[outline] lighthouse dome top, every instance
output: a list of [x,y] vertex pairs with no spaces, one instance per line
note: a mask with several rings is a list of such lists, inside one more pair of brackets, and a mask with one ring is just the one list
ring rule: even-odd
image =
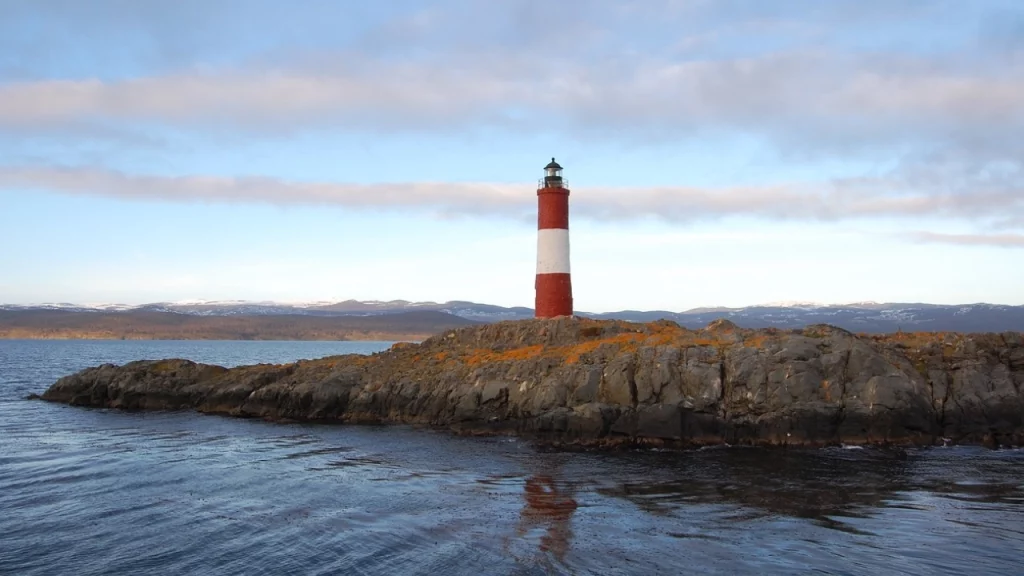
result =
[[553,156],[551,162],[545,166],[545,176],[542,182],[543,187],[558,188],[562,187],[564,184],[562,178],[562,167],[555,160]]
[[562,166],[557,163],[554,157],[552,157],[551,162],[544,167],[545,174],[544,178],[539,182],[541,188],[564,188],[566,184],[562,177]]

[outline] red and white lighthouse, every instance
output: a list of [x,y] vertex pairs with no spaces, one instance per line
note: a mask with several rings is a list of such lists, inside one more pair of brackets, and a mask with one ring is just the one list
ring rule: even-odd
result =
[[538,244],[537,257],[535,314],[536,318],[549,318],[559,316],[571,316],[573,312],[573,304],[570,274],[570,263],[568,219],[569,212],[568,199],[570,193],[562,176],[562,168],[553,158],[545,168],[545,177],[540,181],[537,192],[538,198]]

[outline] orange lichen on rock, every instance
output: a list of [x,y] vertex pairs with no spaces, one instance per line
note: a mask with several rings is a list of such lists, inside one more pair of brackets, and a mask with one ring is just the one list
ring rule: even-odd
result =
[[748,347],[757,348],[762,348],[768,343],[769,337],[763,334],[756,334],[743,339],[743,344]]
[[898,333],[871,336],[871,341],[883,344],[892,344],[899,348],[917,364],[922,364],[924,356],[931,356],[937,353],[944,359],[948,361],[957,356],[958,349],[962,349],[965,339],[965,334],[946,332],[896,332]]
[[346,359],[345,365],[363,366],[377,362],[380,360],[380,356],[372,355],[354,355]]
[[[740,328],[729,322],[714,323],[703,329],[686,329],[673,322],[663,321],[640,323],[575,319],[577,326],[574,330],[558,325],[545,325],[533,332],[518,326],[516,332],[504,332],[498,324],[481,330],[494,330],[490,336],[496,341],[494,348],[481,346],[486,340],[466,340],[458,344],[450,335],[419,345],[393,346],[391,352],[405,357],[406,362],[450,368],[461,365],[471,367],[543,359],[549,359],[561,364],[588,364],[605,362],[612,356],[624,353],[636,353],[644,348],[672,347],[681,349],[696,348],[714,348],[721,358],[729,346],[738,345],[755,348],[765,348],[776,344],[794,332],[774,329],[750,330]],[[813,337],[824,337],[830,333],[831,328],[827,326],[816,326],[809,329]]]
[[591,353],[597,350],[600,346],[609,344],[617,346],[622,351],[635,351],[639,344],[647,335],[640,333],[624,333],[608,338],[584,342],[576,345],[556,348],[552,350],[553,354],[564,358],[566,363],[571,364],[578,363],[583,355]]
[[824,392],[825,396],[825,401],[830,402],[832,401],[830,386],[830,381],[827,379],[822,379],[821,387]]
[[620,333],[609,337],[582,342],[578,344],[556,348],[551,352],[565,359],[566,363],[571,364],[577,363],[586,355],[594,352],[601,346],[610,345],[614,346],[621,352],[635,352],[641,347],[651,347],[677,345],[682,346],[702,345],[701,340],[692,338],[694,333],[686,330],[676,325],[655,322],[641,325],[644,329]]
[[537,357],[543,352],[545,346],[539,345],[534,345],[506,350],[476,349],[471,350],[460,358],[465,364],[472,366],[477,366],[483,364],[525,360]]
[[951,336],[955,337],[958,336],[943,332],[898,332],[893,334],[881,335],[881,338],[873,337],[877,340],[890,341],[896,342],[907,348],[922,348],[934,344],[952,347]]
[[588,356],[606,346],[616,353],[634,353],[643,347],[675,346],[684,348],[693,347],[721,346],[735,340],[734,329],[721,329],[709,332],[688,330],[670,322],[656,322],[641,324],[613,321],[580,320],[579,336],[572,343],[559,345],[543,344],[522,345],[509,348],[449,348],[450,353],[435,353],[434,360],[439,363],[455,361],[471,366],[543,358],[559,360],[567,364],[574,364],[588,360]]

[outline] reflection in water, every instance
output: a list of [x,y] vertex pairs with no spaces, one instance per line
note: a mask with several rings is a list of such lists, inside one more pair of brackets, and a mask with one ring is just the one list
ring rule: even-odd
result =
[[[968,458],[970,451],[846,449],[771,450],[731,448],[685,451],[530,455],[522,461],[522,474],[492,475],[482,482],[492,488],[505,486],[517,505],[501,551],[527,573],[603,574],[610,566],[627,567],[625,574],[672,573],[692,562],[704,573],[785,573],[834,570],[854,550],[871,551],[872,560],[860,558],[850,573],[878,573],[868,566],[891,568],[888,573],[966,572],[983,556],[985,568],[972,573],[989,573],[1006,558],[998,549],[1022,540],[1024,533],[1016,524],[1024,510],[1024,488],[1019,471],[1006,460],[1024,461],[1017,454],[980,451]],[[942,547],[942,554],[906,555],[904,543],[909,540],[929,550]],[[978,548],[981,537],[992,543],[993,550]]]
[[[962,454],[941,459],[942,450],[847,450],[837,449],[765,451],[756,449],[737,449],[654,454],[635,454],[630,456],[631,474],[621,481],[603,483],[594,489],[602,495],[625,499],[650,515],[671,516],[687,506],[722,505],[733,507],[735,522],[746,522],[759,518],[789,517],[808,520],[818,526],[854,534],[869,535],[862,520],[871,518],[889,509],[931,510],[920,502],[923,493],[971,502],[1016,505],[1024,504],[1024,489],[1019,472],[1008,466],[1001,454],[979,450],[977,459],[966,459]],[[1005,458],[1014,458],[1014,454],[1006,453]]]
[[524,485],[524,502],[516,532],[517,537],[524,537],[529,531],[543,527],[546,531],[540,539],[539,548],[542,553],[551,553],[558,561],[563,561],[570,544],[572,536],[570,520],[577,507],[573,488],[568,484],[559,485],[551,475],[542,474],[528,477]]
[[739,506],[742,511],[739,518],[746,521],[759,517],[784,516],[808,519],[821,526],[856,533],[857,529],[840,519],[864,517],[887,502],[901,499],[899,492],[907,487],[907,462],[899,457],[878,451],[858,452],[796,450],[774,453],[757,450],[737,449],[725,451],[640,456],[650,468],[624,482],[598,488],[600,494],[627,499],[650,514],[671,514],[680,507],[692,504],[721,504]]

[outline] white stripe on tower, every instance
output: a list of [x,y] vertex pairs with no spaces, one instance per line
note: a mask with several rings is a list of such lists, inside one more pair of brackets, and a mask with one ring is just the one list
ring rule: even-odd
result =
[[537,266],[536,274],[570,274],[570,256],[569,233],[568,229],[553,228],[555,229],[538,229]]

